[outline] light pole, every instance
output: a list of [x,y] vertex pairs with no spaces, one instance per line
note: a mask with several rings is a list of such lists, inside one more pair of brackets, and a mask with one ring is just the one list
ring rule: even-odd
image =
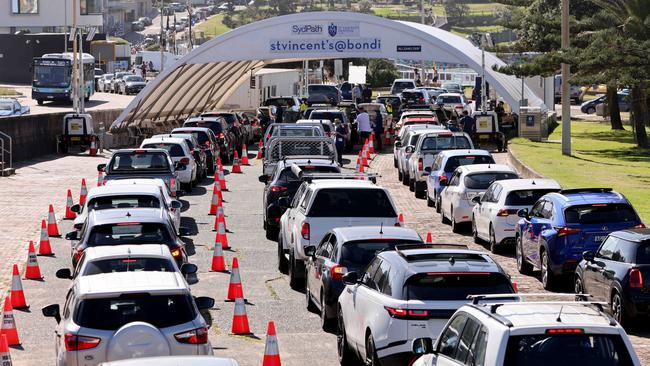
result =
[[160,64],[159,73],[163,71],[164,66],[164,60],[163,39],[163,1],[161,0],[160,3],[160,37],[159,41],[160,57]]
[[[561,100],[562,106],[561,110],[562,130],[562,154],[569,156],[571,155],[571,126],[569,84],[570,71],[568,63],[561,63]],[[565,51],[569,46],[569,0],[562,0],[561,3],[561,46]]]

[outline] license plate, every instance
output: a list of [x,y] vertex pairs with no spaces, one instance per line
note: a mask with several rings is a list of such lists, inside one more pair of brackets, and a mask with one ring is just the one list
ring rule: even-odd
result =
[[479,139],[482,140],[488,140],[490,137],[490,135],[479,135]]
[[594,236],[594,241],[599,243],[604,241],[607,236],[605,235],[596,235],[598,236]]
[[488,121],[482,120],[480,121],[479,122],[479,127],[482,128],[488,128]]
[[73,136],[72,138],[71,136],[71,141],[80,141],[81,139],[81,137],[77,136]]

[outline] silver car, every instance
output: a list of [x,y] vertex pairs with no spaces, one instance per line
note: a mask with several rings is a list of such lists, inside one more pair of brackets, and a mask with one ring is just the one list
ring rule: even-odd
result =
[[133,358],[185,355],[213,355],[212,346],[208,339],[208,325],[200,312],[214,307],[214,299],[206,297],[194,298],[180,273],[174,272],[121,272],[78,277],[69,291],[62,310],[57,303],[42,308],[43,316],[55,318],[58,324],[55,331],[56,361],[57,366],[96,365],[100,363]]

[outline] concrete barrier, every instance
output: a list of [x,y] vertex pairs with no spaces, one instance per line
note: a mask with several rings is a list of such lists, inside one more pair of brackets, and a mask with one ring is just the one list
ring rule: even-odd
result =
[[[62,126],[63,116],[70,112],[61,112],[59,113],[28,115],[6,118],[0,118],[0,131],[1,131],[11,136],[13,140],[13,161],[21,161],[36,158],[44,155],[57,153],[56,139],[62,132]],[[107,131],[111,124],[119,115],[123,109],[106,109],[104,110],[96,110],[87,112],[92,116],[94,125],[95,132],[99,133],[99,123],[103,121]],[[127,140],[126,136],[108,134],[104,144],[105,148],[115,147],[124,145]]]
[[530,178],[528,179],[537,178],[547,178],[540,174],[531,168],[526,165],[520,160],[514,154],[511,149],[508,149],[507,154],[507,158],[508,164],[516,170],[521,178]]

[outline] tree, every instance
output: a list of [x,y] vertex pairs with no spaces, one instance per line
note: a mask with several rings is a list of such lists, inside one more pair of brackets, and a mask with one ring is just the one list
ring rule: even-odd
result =
[[385,87],[390,86],[394,79],[398,78],[399,74],[396,67],[392,62],[385,59],[371,59],[368,63],[368,67],[367,71],[368,77],[368,82],[374,87]]
[[358,4],[359,12],[363,13],[372,14],[373,12],[372,7],[373,5],[371,1],[369,0],[360,0]]
[[459,21],[463,19],[467,15],[469,11],[469,7],[466,3],[461,3],[457,0],[444,0],[444,4],[443,2],[445,12],[448,18],[454,19],[455,21]]

